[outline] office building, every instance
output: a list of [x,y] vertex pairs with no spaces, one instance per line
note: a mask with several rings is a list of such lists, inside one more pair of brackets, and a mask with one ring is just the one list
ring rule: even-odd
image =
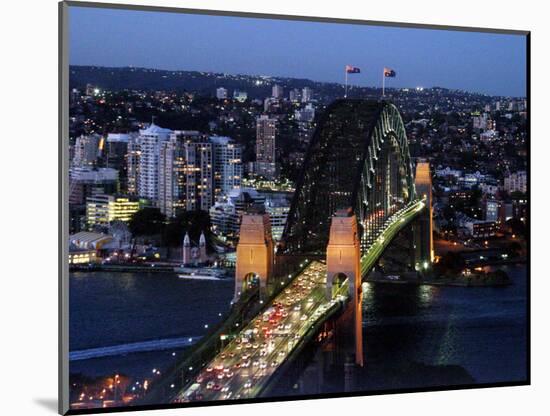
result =
[[129,197],[101,194],[96,194],[86,198],[86,221],[87,225],[90,230],[97,226],[109,226],[113,221],[129,222],[133,215],[140,209],[140,205],[139,201],[130,199]]

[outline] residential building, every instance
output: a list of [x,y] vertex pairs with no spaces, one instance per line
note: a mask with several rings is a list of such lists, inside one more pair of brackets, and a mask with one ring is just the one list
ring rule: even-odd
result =
[[263,115],[257,118],[256,133],[256,173],[264,177],[269,180],[273,180],[276,176],[276,119],[270,117],[266,115]]
[[170,138],[171,130],[162,128],[152,123],[148,128],[140,130],[139,135],[140,155],[139,159],[138,196],[148,199],[154,203],[158,202],[159,192],[159,170],[160,152],[162,144]]

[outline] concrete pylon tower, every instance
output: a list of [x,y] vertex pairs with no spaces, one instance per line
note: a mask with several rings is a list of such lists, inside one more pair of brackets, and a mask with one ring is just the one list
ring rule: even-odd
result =
[[358,233],[357,219],[355,215],[351,213],[351,209],[337,211],[331,221],[329,241],[326,252],[327,272],[327,278],[326,295],[328,300],[332,299],[333,286],[347,279],[348,283],[348,293],[351,298],[350,306],[353,310],[351,312],[352,318],[353,332],[355,339],[355,363],[361,366],[363,365],[362,322],[362,315],[361,311],[362,297],[360,260],[360,243]]
[[205,263],[207,262],[206,243],[206,239],[203,231],[201,234],[199,240],[199,262],[201,263]]
[[182,261],[184,265],[190,264],[192,260],[191,257],[191,246],[190,239],[188,233],[186,233],[184,237],[182,251]]
[[432,182],[429,162],[425,161],[418,161],[416,165],[415,185],[417,194],[419,198],[425,198],[427,206],[426,209],[426,215],[421,217],[418,222],[420,226],[417,232],[416,245],[416,254],[417,260],[421,263],[421,268],[424,268],[433,262],[434,257],[433,236],[433,217],[432,194]]
[[271,232],[270,218],[268,214],[243,214],[240,227],[240,233],[237,252],[234,301],[237,301],[249,284],[259,284],[260,296],[264,294],[267,287],[267,283],[273,273],[274,245]]

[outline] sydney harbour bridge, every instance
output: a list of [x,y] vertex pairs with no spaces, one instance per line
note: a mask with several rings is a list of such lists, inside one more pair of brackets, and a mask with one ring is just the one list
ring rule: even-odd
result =
[[352,99],[342,99],[331,103],[319,120],[309,147],[281,241],[277,246],[273,243],[268,214],[249,214],[242,217],[235,277],[235,292],[231,310],[218,327],[211,330],[166,376],[145,398],[143,404],[176,403],[197,401],[238,400],[267,396],[274,385],[308,344],[321,338],[339,336],[347,339],[356,366],[363,366],[362,317],[362,283],[380,260],[391,243],[406,230],[409,244],[408,261],[403,271],[413,273],[430,268],[433,255],[432,230],[431,181],[429,163],[411,160],[403,122],[397,108],[389,102]]

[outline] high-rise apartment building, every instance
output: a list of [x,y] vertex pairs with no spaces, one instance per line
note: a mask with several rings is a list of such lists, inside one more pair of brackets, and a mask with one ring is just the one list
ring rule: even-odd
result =
[[256,173],[263,176],[267,179],[272,180],[276,177],[276,119],[270,118],[266,115],[263,115],[257,118],[256,133]]
[[162,143],[168,140],[172,130],[161,128],[153,123],[146,129],[140,130],[139,135],[140,155],[139,159],[138,194],[139,196],[155,202],[158,200],[159,176],[159,170],[160,152]]
[[237,189],[241,187],[242,177],[243,173],[242,160],[242,148],[229,137],[217,136],[211,136],[209,140],[213,147],[214,184],[214,199],[219,200],[225,198],[233,189]]
[[176,216],[180,211],[199,210],[208,210],[213,203],[214,192],[213,161],[213,147],[207,136],[195,131],[174,131],[167,142],[163,143],[160,151],[159,174],[159,207],[164,214],[170,217]]
[[127,167],[126,169],[127,179],[126,183],[127,187],[127,191],[129,195],[137,195],[139,187],[139,168],[141,153],[140,136],[136,135],[129,137],[127,146],[126,163]]

